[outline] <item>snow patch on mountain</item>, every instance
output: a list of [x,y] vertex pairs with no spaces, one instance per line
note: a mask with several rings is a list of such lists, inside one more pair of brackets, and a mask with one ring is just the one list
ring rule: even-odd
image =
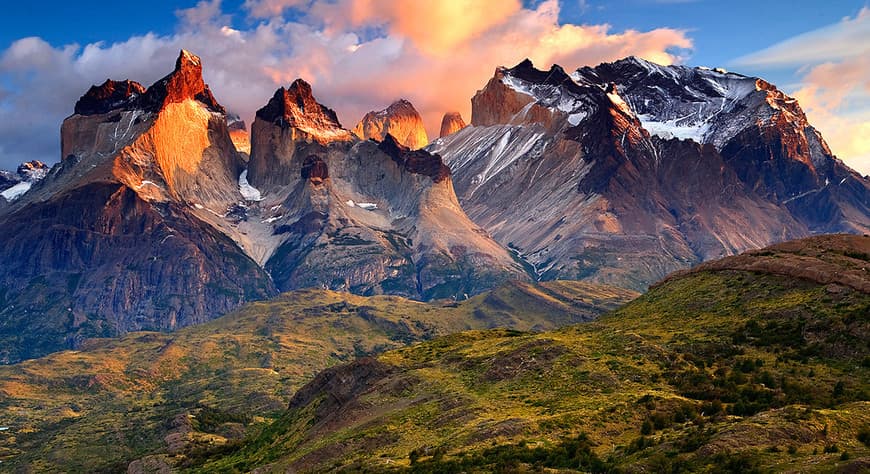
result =
[[536,96],[531,89],[532,85],[518,78],[506,74],[501,78],[501,82],[507,86],[515,91],[534,97]]
[[247,179],[248,170],[246,169],[240,174],[238,182],[239,186],[239,191],[245,200],[250,201],[260,201],[263,199],[259,190],[251,185],[249,183]]
[[377,203],[363,202],[356,202],[352,200],[348,200],[346,203],[349,207],[358,207],[367,210],[374,210],[378,208]]
[[563,87],[546,84],[533,84],[505,73],[501,80],[503,84],[518,92],[536,98],[535,102],[530,103],[516,115],[522,117],[536,103],[542,106],[557,110],[564,113],[568,116],[568,121],[571,126],[577,126],[591,114],[591,107],[581,96],[568,91]]
[[614,105],[629,116],[633,116],[635,114],[626,102],[620,97],[618,93],[614,92],[610,92],[612,93],[607,93],[607,96]]
[[12,201],[17,199],[30,190],[32,186],[31,182],[24,181],[16,184],[13,186],[0,193],[7,201]]
[[48,174],[50,168],[42,162],[34,160],[35,161],[26,162],[19,165],[15,174],[4,170],[0,170],[0,182],[6,182],[7,188],[0,192],[0,195],[8,201],[12,201],[19,198],[30,190],[32,185],[44,179]]
[[474,169],[474,185],[479,188],[520,160],[540,155],[545,147],[546,133],[540,126],[501,125],[497,126],[481,127],[469,126],[447,137],[435,141],[426,149],[431,152],[441,154],[446,163],[454,173],[465,168]]
[[650,134],[665,139],[670,139],[677,138],[683,140],[689,139],[699,143],[704,143],[704,138],[709,128],[709,124],[705,122],[699,123],[692,122],[686,123],[676,119],[663,122],[653,120],[653,115],[637,115],[642,125]]

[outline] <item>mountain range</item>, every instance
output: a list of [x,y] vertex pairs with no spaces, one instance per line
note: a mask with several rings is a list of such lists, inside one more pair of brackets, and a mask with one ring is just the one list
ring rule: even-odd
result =
[[201,58],[182,50],[171,73],[147,88],[133,81],[108,80],[87,90],[61,127],[61,161],[49,169],[34,162],[0,178],[0,362],[10,363],[81,345],[89,338],[114,336],[137,330],[172,330],[213,319],[246,303],[300,288],[320,288],[369,295],[389,294],[420,300],[462,300],[511,281],[584,280],[642,291],[669,273],[707,260],[790,239],[828,232],[870,233],[870,182],[836,159],[795,101],[765,81],[720,70],[657,65],[634,57],[568,73],[559,66],[539,71],[527,60],[512,68],[501,67],[473,98],[470,125],[457,113],[445,114],[440,136],[430,144],[415,107],[404,99],[366,115],[352,131],[343,128],[335,111],[317,101],[311,86],[301,79],[279,89],[256,114],[247,136],[245,124],[225,110],[203,80]]
[[797,102],[763,80],[720,70],[658,65],[634,57],[593,67],[583,67],[569,74],[557,65],[543,72],[526,60],[512,68],[498,68],[493,78],[472,99],[471,126],[436,141],[426,149],[441,155],[452,171],[459,200],[470,217],[531,265],[536,279],[587,279],[641,290],[671,272],[708,260],[781,241],[826,232],[870,233],[870,182],[835,158],[818,132],[810,125]]

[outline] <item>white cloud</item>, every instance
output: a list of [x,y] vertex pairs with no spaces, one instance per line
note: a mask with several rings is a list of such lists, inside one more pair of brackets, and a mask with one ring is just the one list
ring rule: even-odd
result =
[[735,64],[743,66],[782,67],[800,66],[838,59],[855,58],[870,55],[870,8],[864,7],[858,13],[855,18],[844,18],[841,22],[815,30],[793,37],[762,50],[735,60]]
[[[488,81],[497,65],[512,66],[527,56],[544,69],[556,61],[568,69],[635,54],[664,64],[679,60],[672,50],[690,48],[692,44],[684,32],[670,29],[612,32],[608,25],[559,25],[559,2],[547,0],[528,10],[517,1],[466,2],[464,9],[446,6],[441,2],[390,0],[248,0],[245,5],[254,21],[249,28],[233,29],[218,0],[200,1],[194,8],[176,12],[179,19],[175,34],[134,36],[121,43],[53,46],[38,38],[21,38],[0,54],[0,131],[0,169],[29,159],[58,160],[59,124],[87,88],[108,78],[137,80],[147,86],[170,71],[180,48],[188,49],[202,56],[205,78],[221,103],[248,121],[279,87],[300,76],[312,83],[318,99],[338,112],[344,126],[350,128],[369,110],[382,108],[401,96],[410,99],[421,112],[430,134],[434,135],[445,110],[460,110],[469,121],[471,96]],[[288,7],[305,10],[291,22],[282,15]]]

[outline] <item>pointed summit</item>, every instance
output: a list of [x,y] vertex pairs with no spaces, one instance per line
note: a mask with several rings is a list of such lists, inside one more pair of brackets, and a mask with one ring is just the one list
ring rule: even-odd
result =
[[185,50],[181,50],[176,62],[174,71],[148,88],[142,99],[142,107],[146,110],[154,112],[161,110],[166,104],[182,102],[188,99],[193,99],[199,101],[213,111],[220,113],[226,113],[225,109],[216,100],[202,78],[202,63],[199,57]]
[[178,58],[176,62],[176,71],[186,68],[191,67],[195,68],[197,67],[201,69],[201,59],[196,55],[184,49],[182,49]]
[[415,150],[426,146],[429,141],[420,115],[411,103],[405,99],[399,99],[384,110],[368,112],[354,129],[354,134],[363,139],[373,139],[377,141],[385,140],[387,135],[392,135],[397,142],[411,149]]
[[305,133],[308,137],[322,143],[326,143],[335,140],[345,140],[350,138],[350,133],[342,128],[335,111],[317,102],[313,95],[312,88],[307,82],[300,78],[295,80],[289,88],[280,87],[267,105],[257,111],[256,116],[257,118],[285,128],[294,128]]
[[251,185],[267,193],[284,186],[298,178],[303,157],[318,154],[328,147],[351,143],[354,139],[352,133],[342,127],[335,112],[315,99],[310,85],[302,79],[296,79],[288,88],[280,87],[266,105],[258,110],[251,128],[251,157],[249,162],[247,179]]
[[442,138],[458,131],[467,126],[459,112],[448,112],[443,116],[441,124],[439,137]]
[[[147,89],[132,81],[108,81],[89,90],[76,105],[76,114],[65,120],[61,130],[62,155],[70,166],[76,166],[81,171],[68,175],[69,179],[80,179],[89,183],[95,179],[105,179],[109,176],[132,189],[143,199],[161,201],[191,201],[204,204],[222,205],[235,199],[225,190],[234,188],[242,163],[230,139],[224,109],[215,99],[202,77],[202,60],[192,53],[182,50],[176,59],[174,70]],[[126,147],[132,147],[124,153],[119,152]]]

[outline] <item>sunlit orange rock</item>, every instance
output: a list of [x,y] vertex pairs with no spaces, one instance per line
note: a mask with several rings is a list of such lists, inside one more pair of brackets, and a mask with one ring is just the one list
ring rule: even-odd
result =
[[441,124],[439,137],[445,137],[460,130],[466,126],[466,124],[459,112],[448,112],[443,116]]
[[399,143],[413,150],[420,149],[428,144],[428,137],[421,118],[418,112],[410,102],[404,99],[400,99],[381,111],[372,111],[366,114],[354,129],[354,134],[363,139],[373,139],[377,141],[383,141],[387,135],[391,135]]
[[289,88],[280,87],[266,105],[257,111],[254,122],[251,127],[251,157],[249,162],[247,178],[251,184],[266,193],[290,183],[299,176],[299,167],[305,158],[322,152],[324,148],[331,144],[349,144],[356,139],[352,133],[342,127],[335,112],[331,109],[317,102],[308,83],[301,79],[296,79]]
[[168,104],[182,102],[188,99],[194,99],[206,105],[210,110],[224,114],[225,110],[216,100],[202,78],[202,63],[199,57],[183,49],[176,62],[174,71],[148,88],[142,99],[141,107],[150,111],[158,111]]

